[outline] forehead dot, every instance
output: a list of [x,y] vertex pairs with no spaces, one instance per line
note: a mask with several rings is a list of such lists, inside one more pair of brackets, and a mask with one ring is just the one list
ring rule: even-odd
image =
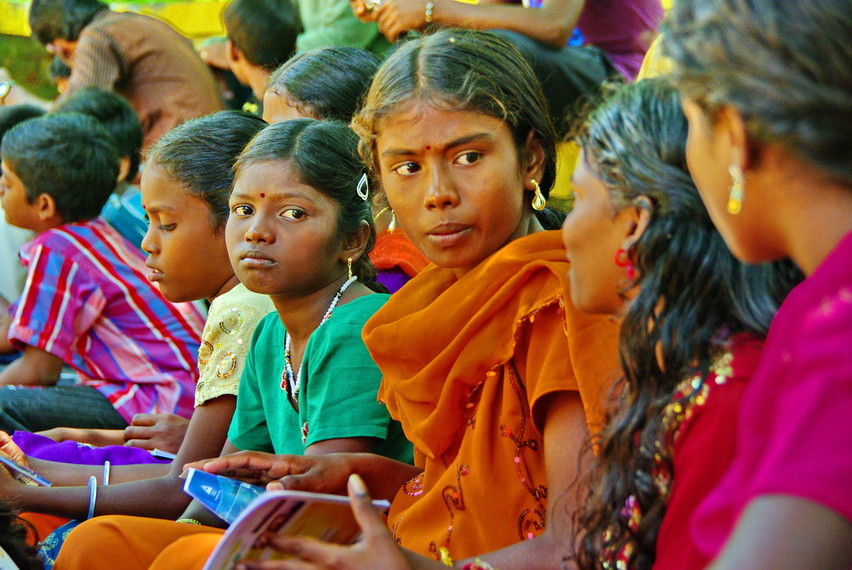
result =
[[427,150],[431,150],[431,146],[429,145],[428,145],[424,148]]
[[260,193],[260,197],[263,198],[265,198],[265,193]]

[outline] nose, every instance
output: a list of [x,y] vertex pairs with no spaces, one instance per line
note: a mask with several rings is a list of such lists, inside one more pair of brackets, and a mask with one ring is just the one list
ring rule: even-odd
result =
[[459,202],[459,196],[452,181],[447,173],[439,166],[431,169],[429,180],[429,186],[426,193],[425,200],[425,206],[431,210],[442,210],[448,208],[457,206]]
[[150,255],[154,255],[158,252],[158,248],[157,243],[152,230],[153,224],[149,223],[148,227],[142,241],[140,245],[142,250],[146,253]]
[[249,243],[274,243],[275,239],[274,233],[271,229],[269,224],[265,221],[263,216],[254,215],[248,223],[244,236],[245,241]]

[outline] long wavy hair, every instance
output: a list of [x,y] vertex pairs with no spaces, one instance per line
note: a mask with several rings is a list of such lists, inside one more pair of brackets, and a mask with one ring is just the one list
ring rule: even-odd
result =
[[[637,270],[638,293],[625,313],[620,333],[619,354],[623,377],[614,390],[607,425],[599,437],[599,460],[589,480],[588,501],[576,516],[582,535],[576,556],[581,568],[600,568],[604,552],[619,552],[628,542],[633,544],[630,568],[650,568],[654,563],[656,538],[667,503],[653,479],[657,442],[664,441],[663,409],[675,400],[678,387],[688,377],[700,373],[700,390],[714,360],[723,353],[730,335],[746,331],[763,337],[781,301],[802,276],[789,261],[750,267],[734,258],[710,220],[687,170],[685,155],[687,127],[677,92],[662,80],[644,80],[616,91],[587,118],[577,138],[591,169],[609,191],[614,212],[634,204],[649,208],[652,220],[628,253]],[[630,496],[634,497],[644,516],[634,532],[621,512]]]

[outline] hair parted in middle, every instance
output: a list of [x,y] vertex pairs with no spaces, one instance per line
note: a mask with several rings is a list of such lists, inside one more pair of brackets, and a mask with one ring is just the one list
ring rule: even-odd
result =
[[[493,34],[479,31],[442,30],[435,33],[405,42],[384,61],[375,77],[363,107],[353,118],[353,127],[362,139],[360,150],[365,161],[376,172],[375,142],[382,120],[411,102],[428,104],[439,108],[483,113],[506,122],[520,153],[531,130],[544,150],[544,174],[539,184],[546,198],[555,182],[556,158],[556,136],[539,83],[530,66],[514,46]],[[521,154],[519,158],[522,164],[526,157]]]

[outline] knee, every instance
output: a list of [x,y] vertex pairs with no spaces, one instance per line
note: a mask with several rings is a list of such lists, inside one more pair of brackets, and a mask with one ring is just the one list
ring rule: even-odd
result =
[[127,545],[123,543],[123,534],[119,529],[121,520],[131,518],[124,516],[102,516],[85,521],[71,531],[62,545],[54,567],[57,570],[69,570],[76,569],[85,570],[93,568],[110,568],[119,559],[115,555],[116,551],[122,551],[126,554],[129,549]]

